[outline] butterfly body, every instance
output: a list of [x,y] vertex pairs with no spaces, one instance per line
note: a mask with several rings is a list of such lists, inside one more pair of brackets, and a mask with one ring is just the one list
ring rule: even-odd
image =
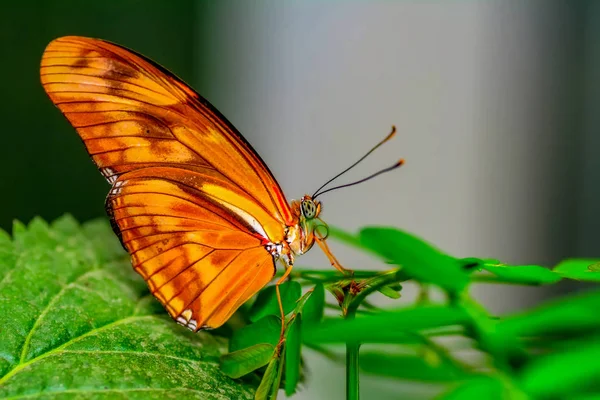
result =
[[172,74],[145,57],[123,47],[101,40],[79,37],[62,37],[48,44],[42,58],[41,78],[45,91],[77,131],[93,161],[111,185],[105,206],[115,232],[130,255],[133,267],[146,281],[150,290],[176,321],[195,331],[220,326],[245,302],[271,281],[275,274],[275,262],[280,261],[287,270],[294,264],[295,257],[308,251],[317,241],[335,266],[339,265],[329,253],[323,241],[326,235],[326,226],[319,218],[321,204],[308,195],[288,205],[282,190],[264,162],[232,124],[204,99]]

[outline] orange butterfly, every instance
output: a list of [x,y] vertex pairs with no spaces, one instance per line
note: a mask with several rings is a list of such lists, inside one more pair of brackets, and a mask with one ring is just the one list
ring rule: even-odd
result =
[[[105,206],[115,232],[130,255],[134,269],[145,279],[151,291],[176,321],[194,331],[219,327],[245,302],[273,279],[277,259],[285,265],[286,272],[277,283],[277,289],[291,271],[295,257],[308,251],[315,242],[322,248],[334,267],[347,274],[325,244],[326,226],[319,218],[321,204],[315,198],[319,193],[288,204],[279,185],[263,161],[236,129],[207,101],[168,71],[141,55],[106,41],[81,37],[62,37],[51,42],[44,52],[41,64],[41,81],[49,97],[76,129],[97,167],[112,186]],[[378,146],[393,136],[394,130]]]

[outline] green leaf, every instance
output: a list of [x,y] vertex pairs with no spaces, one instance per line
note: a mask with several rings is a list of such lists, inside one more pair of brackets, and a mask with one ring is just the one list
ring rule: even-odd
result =
[[572,393],[583,387],[590,386],[600,380],[600,369],[598,363],[600,359],[600,337],[592,340],[580,341],[577,346],[566,351],[541,357],[531,362],[523,368],[521,376],[521,387],[529,394],[537,398],[569,398]]
[[58,398],[75,392],[81,399],[104,396],[152,399],[163,399],[167,393],[178,393],[181,397],[204,399],[214,397],[216,392],[237,398],[251,398],[254,390],[250,385],[233,381],[220,371],[218,360],[227,347],[226,342],[205,332],[193,334],[168,318],[159,303],[150,295],[142,278],[134,272],[126,254],[120,247],[107,221],[95,222],[80,227],[72,217],[66,216],[49,225],[37,217],[27,227],[15,222],[13,241],[7,241],[6,235],[0,235],[0,268],[3,272],[0,283],[0,398],[28,396],[42,398]]
[[508,385],[501,379],[489,376],[482,375],[472,379],[443,395],[438,398],[441,400],[473,400],[477,399],[494,400],[528,400],[529,398],[516,388]]
[[529,284],[531,285],[556,283],[562,279],[561,275],[554,272],[544,267],[536,265],[526,265],[520,266],[483,263],[481,267],[497,276],[500,280],[498,281],[521,284]]
[[361,242],[359,237],[357,235],[346,232],[339,228],[329,225],[329,237],[336,240],[348,245],[354,247],[364,250],[368,250]]
[[277,375],[274,382],[273,383],[272,388],[271,386],[270,400],[276,400],[279,390],[281,386],[281,382],[283,374],[284,368],[284,364],[282,360],[286,359],[285,358],[286,349],[283,345],[282,352],[280,355],[280,363],[279,361],[277,371]]
[[[250,310],[249,315],[250,320],[254,322],[268,315],[280,315],[279,305],[276,293],[276,288],[274,285],[266,288],[260,292]],[[300,284],[294,281],[287,281],[280,285],[280,291],[284,312],[286,315],[294,309],[297,301],[301,296],[302,292]]]
[[[264,375],[258,388],[255,395],[255,400],[269,400],[273,397],[271,395],[276,383],[278,377],[279,369],[279,358],[273,357],[269,363]],[[279,386],[277,382],[277,388]]]
[[318,322],[322,320],[324,314],[325,298],[325,293],[324,284],[318,283],[312,290],[310,297],[306,301],[302,310],[304,324],[310,324]]
[[302,314],[297,314],[290,324],[286,337],[285,368],[285,390],[286,396],[290,396],[295,393],[297,384],[299,380],[300,376],[301,350],[301,344]]
[[588,270],[591,272],[600,272],[600,262],[597,262],[588,266]]
[[[466,271],[481,271],[481,266],[486,262],[485,260],[473,257],[466,257],[468,258],[457,259],[457,260],[460,264],[462,269]],[[493,262],[498,260],[492,260],[494,261],[490,261],[490,263],[495,263]]]
[[399,292],[393,289],[389,286],[382,286],[377,289],[380,293],[389,298],[394,299],[399,299],[401,296]]
[[568,259],[559,263],[553,270],[555,272],[566,278],[585,281],[600,282],[600,262],[596,259]]
[[439,357],[437,354],[430,350],[426,350],[420,354],[397,354],[374,352],[363,352],[360,356],[360,366],[362,371],[381,376],[385,376],[407,380],[439,382],[440,381],[454,381],[468,377],[469,375],[447,360]]
[[503,336],[535,336],[549,333],[554,334],[560,332],[577,331],[581,330],[586,331],[600,328],[600,318],[598,318],[600,307],[600,290],[569,296],[547,302],[531,310],[505,318],[496,325],[497,334]]
[[424,241],[412,235],[394,228],[364,228],[360,232],[360,242],[387,260],[401,266],[404,272],[421,282],[430,282],[452,292],[459,292],[466,286],[469,280],[469,275],[461,268],[462,264],[456,259],[440,251]]
[[585,394],[575,394],[571,396],[569,400],[600,400],[600,393],[595,393],[597,394],[591,393],[587,393]]
[[239,378],[269,363],[274,354],[275,346],[265,343],[260,343],[247,348],[229,353],[221,356],[221,370],[231,378]]
[[422,341],[412,333],[422,329],[435,328],[444,326],[465,324],[469,321],[469,317],[462,309],[442,306],[418,306],[366,316],[358,316],[354,319],[346,320],[335,319],[325,321],[303,332],[303,338],[305,342],[316,343],[341,343],[350,342],[373,343],[418,343]]
[[280,318],[273,315],[269,315],[249,325],[243,327],[235,331],[234,332],[229,344],[229,351],[232,352],[253,346],[260,343],[268,343],[274,346],[278,344],[280,337],[282,324]]

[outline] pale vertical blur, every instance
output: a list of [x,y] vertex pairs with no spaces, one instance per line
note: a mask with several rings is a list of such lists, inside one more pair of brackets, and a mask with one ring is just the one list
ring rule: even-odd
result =
[[584,88],[583,129],[583,143],[581,155],[581,178],[582,190],[579,194],[578,224],[577,239],[577,251],[583,255],[590,256],[598,256],[600,245],[600,115],[599,109],[600,105],[600,1],[590,1],[586,14],[585,35],[585,67],[584,71],[585,83]]
[[[328,223],[352,230],[368,224],[392,225],[416,233],[454,255],[492,257],[514,263],[552,263],[576,252],[599,256],[598,241],[584,248],[576,246],[577,233],[591,232],[585,210],[598,216],[593,179],[598,177],[598,117],[591,102],[599,99],[597,67],[593,72],[597,91],[585,91],[584,54],[593,54],[598,66],[598,20],[593,31],[581,27],[592,18],[584,15],[582,3],[561,1],[516,1],[404,2],[219,2],[218,6],[200,7],[202,26],[198,27],[198,37],[210,50],[197,55],[201,92],[234,123],[267,162],[290,199],[314,191],[319,185],[354,161],[387,134],[392,123],[398,126],[399,136],[342,180],[349,182],[405,157],[405,167],[363,185],[324,195],[323,217]],[[343,398],[344,382],[343,368],[317,357],[309,357],[310,383],[297,399]],[[544,293],[538,289],[486,288],[478,288],[475,293],[495,311],[512,310],[532,303]],[[362,382],[363,398],[398,399],[397,383],[365,378]],[[380,264],[334,243],[335,254],[350,268],[384,268]],[[301,265],[327,266],[324,256],[317,249],[301,259]],[[580,149],[586,148],[587,160],[588,172],[581,173]],[[404,398],[412,398],[403,386]]]

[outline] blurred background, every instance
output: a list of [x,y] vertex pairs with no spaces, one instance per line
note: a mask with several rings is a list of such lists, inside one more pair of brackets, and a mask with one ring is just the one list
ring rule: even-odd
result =
[[[46,96],[39,82],[39,61],[46,43],[62,35],[80,35],[107,39],[133,49],[157,61],[189,83],[223,113],[242,132],[269,165],[289,199],[302,197],[356,160],[388,133],[392,123],[398,127],[399,135],[344,178],[349,182],[406,158],[404,167],[364,184],[323,195],[323,217],[328,223],[353,231],[364,225],[392,225],[419,235],[454,255],[497,258],[508,263],[552,265],[564,257],[600,257],[600,38],[600,2],[544,0],[460,1],[353,1],[168,2],[132,0],[119,2],[25,1],[2,4],[0,31],[2,49],[0,193],[0,227],[10,232],[13,219],[28,221],[36,214],[50,220],[68,211],[81,220],[104,216],[103,203],[109,187],[92,164],[75,132]],[[297,399],[344,398],[344,367],[309,354],[309,381]],[[474,291],[495,312],[512,311],[554,294],[547,289],[480,287]],[[397,383],[364,377],[361,389],[365,398],[391,399],[399,396]],[[351,268],[383,268],[379,264],[333,242],[332,247],[342,263]],[[317,249],[301,259],[302,265],[329,266]],[[551,290],[573,290],[577,287],[563,285]],[[428,389],[417,385],[414,393]]]

